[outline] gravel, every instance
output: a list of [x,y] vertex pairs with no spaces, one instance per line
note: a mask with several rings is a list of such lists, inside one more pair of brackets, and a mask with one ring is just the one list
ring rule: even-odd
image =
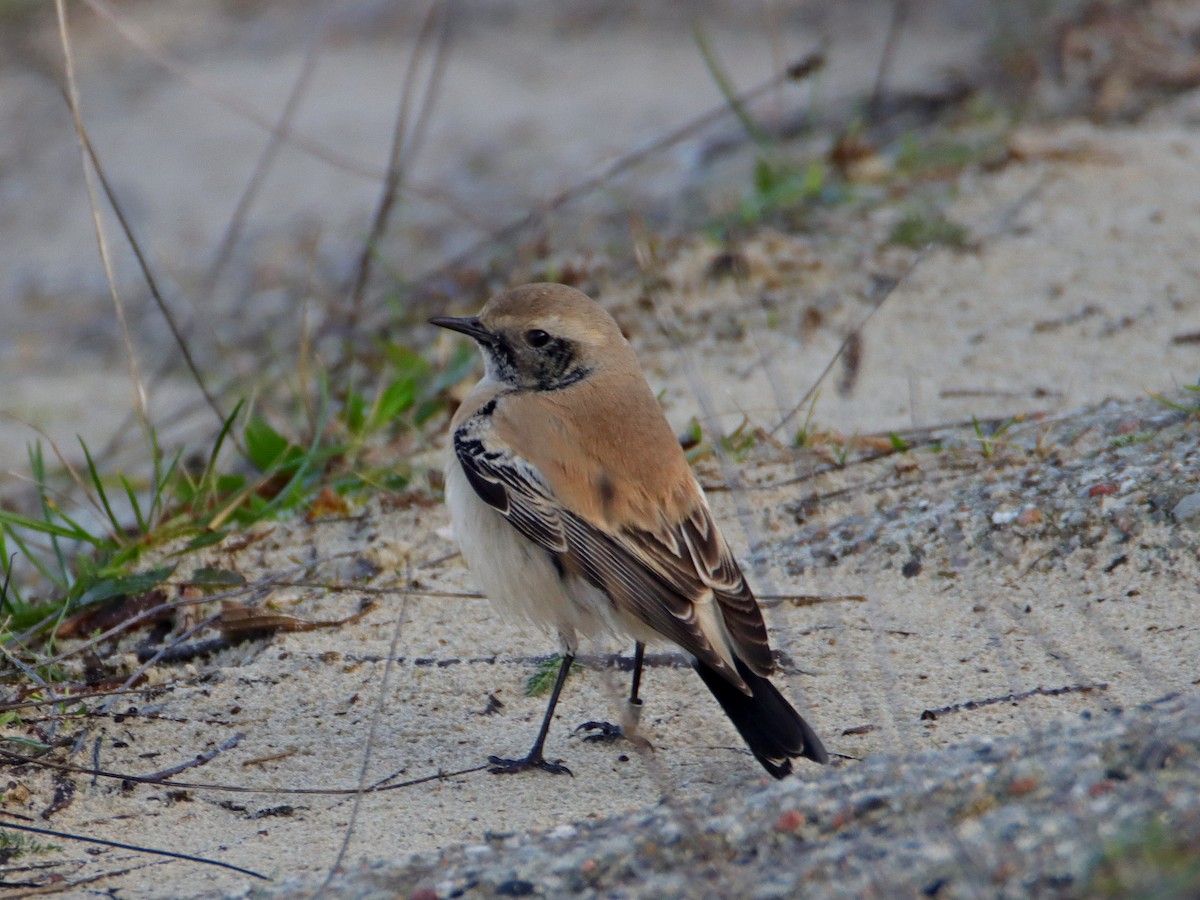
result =
[[[1200,697],[1173,697],[1099,716],[1087,714],[1014,739],[976,739],[948,749],[906,757],[880,756],[855,765],[842,764],[815,780],[790,779],[753,792],[653,810],[536,835],[494,835],[489,843],[450,848],[439,854],[414,857],[402,864],[371,863],[337,876],[326,897],[562,897],[665,898],[736,896],[770,898],[818,894],[823,897],[964,896],[1012,897],[1115,896],[1158,890],[1160,896],[1194,896],[1200,885],[1194,859],[1200,846]],[[268,896],[309,897],[311,890],[292,885]]]

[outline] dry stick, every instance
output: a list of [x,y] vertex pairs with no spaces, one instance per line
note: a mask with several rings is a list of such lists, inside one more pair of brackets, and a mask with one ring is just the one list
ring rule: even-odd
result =
[[205,764],[221,753],[234,748],[247,736],[240,732],[234,735],[212,750],[199,754],[192,759],[144,777],[150,783],[161,782],[173,775]]
[[[185,631],[169,644],[165,644],[156,651],[149,659],[130,675],[122,685],[122,689],[129,689],[171,648],[178,645],[194,634],[210,626],[220,620],[222,613],[215,613]],[[110,697],[101,704],[99,712],[107,714],[118,698]]]
[[14,655],[6,646],[0,644],[0,652],[15,666],[33,682],[49,694],[48,703],[54,703],[61,702],[63,698],[55,694],[55,690],[42,679],[34,669]]
[[20,831],[67,840],[72,840],[141,853],[155,855],[222,868],[262,880],[271,881],[270,877],[252,870],[231,864],[180,853],[84,836],[63,832],[7,822],[2,822],[0,828]]
[[[108,179],[92,144],[80,120],[77,125],[79,137],[112,209],[133,252],[151,295],[168,326],[188,369],[210,408],[216,416],[219,424],[224,424],[225,416],[210,390],[193,357],[186,341],[160,290],[139,242]],[[131,341],[126,328],[126,339],[132,353]],[[125,329],[123,313],[121,313],[123,330]]]
[[[301,99],[311,80],[324,27],[323,19],[312,33],[299,73],[274,129],[269,130],[268,142],[252,171],[251,176],[240,197],[218,247],[214,262],[206,275],[199,293],[210,300],[235,246],[240,238],[249,209],[278,154],[286,135],[290,133],[291,123]],[[128,427],[128,417],[114,433],[103,453],[106,457],[113,453]],[[173,358],[164,362],[150,380],[156,386],[176,364]],[[192,329],[184,327],[185,336]]]
[[767,434],[772,437],[793,419],[820,387],[824,380],[850,346],[858,337],[870,321],[897,289],[927,257],[931,248],[928,244],[916,254],[905,269],[889,283],[875,302],[854,328],[850,330],[817,378],[798,403],[793,406]]
[[[800,594],[775,594],[755,593],[760,603],[776,605],[787,602],[797,606],[804,606],[837,601],[861,601],[865,599],[862,595],[839,595],[835,596]],[[324,584],[317,582],[294,581],[282,582],[275,583],[281,587],[301,587],[318,588],[333,593],[358,593],[393,594],[401,592],[393,588],[375,588],[350,584]],[[415,589],[403,592],[409,595],[436,598],[463,599],[483,599],[487,596],[479,592],[430,590]],[[0,704],[0,712],[5,708]]]
[[[165,859],[152,862],[146,862],[105,871],[73,881],[56,881],[33,888],[26,893],[18,896],[45,896],[58,895],[70,892],[77,892],[84,886],[97,883],[104,880],[120,878],[135,872],[155,866],[168,864],[170,860]],[[86,863],[79,861],[73,863],[74,871],[79,871]]]
[[907,0],[893,0],[891,17],[883,48],[880,55],[872,92],[868,107],[868,117],[872,120],[878,119],[882,106],[887,77],[890,71],[899,37],[907,16]]
[[971,711],[987,706],[1010,703],[1039,696],[1047,696],[1051,697],[1074,693],[1087,693],[1107,690],[1108,682],[1067,685],[1055,688],[1048,688],[1041,686],[1035,688],[1012,692],[1006,695],[975,700],[962,701],[934,709],[925,709],[921,715],[921,720],[936,720],[941,716],[962,711]]
[[[1089,677],[1048,634],[1045,628],[1028,628],[1031,614],[1021,612],[1015,600],[1007,599],[999,604],[1000,608],[1042,646],[1049,657],[1053,659],[1079,683],[1094,683],[1096,679]],[[1159,668],[1148,662],[1139,650],[1129,648],[1107,624],[1099,621],[1096,609],[1091,616],[1081,609],[1079,617],[1085,628],[1091,629],[1136,667],[1149,683],[1155,685],[1165,685],[1170,681]],[[1020,590],[1021,585],[1012,585]]]
[[161,779],[50,761],[0,748],[0,757],[16,764],[31,765],[63,772],[122,781],[132,784],[147,784],[151,786],[236,793],[281,795],[348,796],[364,793],[378,793],[399,790],[435,781],[459,777],[484,771],[489,766],[485,764],[447,772],[443,770],[427,775],[392,784],[386,784],[395,774],[365,788],[358,786],[343,788],[265,788],[215,783],[191,782]]
[[89,162],[89,145],[81,115],[74,63],[63,0],[55,0],[55,5],[60,43],[63,51],[66,80],[66,96],[80,144],[83,169],[92,219],[102,263],[127,352],[133,391],[133,404],[143,431],[149,435],[151,431],[144,385],[120,296],[117,290],[114,269],[103,224],[100,215],[100,206],[95,183],[97,172]]
[[344,551],[305,563],[247,585],[242,585],[224,592],[197,598],[190,598],[167,602],[141,612],[80,644],[47,659],[39,661],[39,665],[48,665],[59,662],[98,644],[107,639],[128,630],[148,618],[179,608],[203,603],[235,598],[264,591],[279,581],[296,572],[304,572],[329,561],[354,556],[357,551]]
[[[91,699],[97,699],[110,696],[138,696],[156,691],[162,690],[165,685],[145,688],[138,688],[127,690],[65,694],[51,698],[0,703],[0,713],[23,709],[34,709],[50,705],[71,703],[76,701],[81,702]],[[78,687],[80,683],[68,683]],[[63,687],[65,683],[59,683],[58,687]]]
[[[459,253],[416,278],[413,282],[420,284],[441,276],[462,266],[493,244],[509,240],[565,205],[602,187],[615,177],[691,136],[696,132],[732,114],[730,104],[724,103],[692,119],[639,149],[619,157],[598,173],[554,195],[527,213],[472,244]],[[742,105],[749,104],[787,81],[806,77],[824,64],[823,55],[814,52],[736,97],[737,102]]]
[[244,187],[220,241],[214,260],[203,281],[200,294],[210,300],[221,277],[243,232],[250,208],[284,144],[285,137],[291,133],[291,126],[300,103],[310,85],[326,27],[326,17],[322,16],[310,35],[300,68],[280,114],[269,134],[267,142],[254,165],[249,179]]
[[[353,379],[354,337],[361,318],[363,300],[377,246],[385,234],[406,169],[410,166],[427,132],[427,126],[440,86],[447,56],[451,17],[442,0],[433,0],[427,12],[412,52],[404,79],[393,132],[386,175],[370,232],[363,246],[351,292],[351,306],[346,327],[348,376]],[[410,108],[417,80],[417,73],[423,58],[423,49],[435,26],[440,26],[431,69],[420,103],[411,139],[407,140]]]
[[367,791],[366,782],[372,754],[381,720],[393,663],[407,615],[409,600],[409,595],[405,593],[402,600],[392,637],[366,742],[359,774],[359,788],[355,795],[349,821],[345,829],[343,841],[324,881],[314,894],[314,898],[319,897],[327,890],[341,866],[349,847],[358,818],[363,796]]

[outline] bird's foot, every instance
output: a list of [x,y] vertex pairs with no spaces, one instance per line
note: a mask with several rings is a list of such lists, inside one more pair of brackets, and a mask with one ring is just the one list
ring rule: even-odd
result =
[[488,771],[493,774],[514,774],[531,769],[538,769],[553,774],[560,774],[573,775],[570,769],[559,763],[553,763],[544,759],[539,751],[521,759],[508,759],[495,756],[488,756],[489,767]]
[[627,739],[627,735],[621,726],[612,723],[600,721],[587,721],[577,727],[574,733],[589,732],[583,739],[588,742],[607,743]]

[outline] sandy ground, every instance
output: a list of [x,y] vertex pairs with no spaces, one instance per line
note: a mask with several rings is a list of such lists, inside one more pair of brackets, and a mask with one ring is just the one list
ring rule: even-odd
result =
[[[962,180],[951,215],[971,228],[973,250],[930,252],[865,327],[859,371],[846,390],[824,389],[811,415],[816,427],[866,435],[1023,413],[1027,418],[985,444],[971,428],[936,428],[943,445],[838,469],[825,456],[759,443],[743,454],[700,462],[718,517],[762,596],[784,668],[779,680],[838,756],[832,772],[804,766],[796,779],[820,784],[869,757],[937,750],[975,737],[1015,738],[1061,720],[1194,690],[1200,637],[1194,605],[1200,574],[1195,531],[1200,450],[1196,421],[1146,396],[1147,388],[1187,400],[1179,385],[1196,383],[1200,301],[1197,103],[1195,95],[1171,104],[1134,129],[1067,122],[1019,132],[1025,162]],[[347,842],[347,867],[535,831],[561,830],[632,811],[727,801],[771,787],[692,673],[666,659],[648,671],[642,728],[654,751],[587,742],[570,730],[587,719],[620,719],[624,675],[603,668],[607,645],[569,682],[547,752],[568,762],[575,777],[496,777],[478,769],[488,753],[520,754],[532,739],[545,701],[525,696],[524,684],[554,641],[495,620],[457,556],[443,508],[420,500],[380,498],[344,519],[269,524],[181,560],[177,580],[205,565],[236,571],[260,586],[231,598],[310,620],[342,620],[371,605],[356,622],[256,641],[150,671],[160,690],[58,728],[80,736],[71,764],[125,774],[159,772],[223,747],[210,761],[178,773],[178,781],[259,788],[253,793],[144,784],[22,767],[10,769],[4,808],[51,828],[189,853],[253,869],[312,893]],[[723,249],[696,237],[664,251],[654,282],[618,271],[602,278],[600,298],[627,329],[679,430],[694,416],[729,431],[744,418],[768,430],[801,399],[845,335],[871,308],[870,276],[901,272],[914,254],[875,250],[895,216],[885,209],[832,235],[761,234],[738,248],[749,264],[742,279],[713,277],[710,264]],[[220,869],[54,840],[62,849],[8,864],[49,863],[49,870],[4,870],[8,883],[45,881],[126,897],[248,895],[260,884]],[[542,136],[537,145],[564,151],[543,173],[550,181],[660,125],[663,106],[651,104],[602,129],[568,102],[547,118],[577,142]],[[126,176],[148,197],[146,217],[170,255],[189,245],[174,175],[149,169]],[[0,242],[43,280],[26,294],[51,298],[34,315],[55,316],[75,285],[95,293],[95,269]],[[331,234],[351,234],[373,199],[324,184],[313,194],[281,172],[279,190],[329,217]],[[53,349],[32,333],[3,353],[10,372],[26,372],[37,397],[74,392],[44,379]],[[474,768],[474,772],[356,797],[275,793],[273,789],[337,789]],[[697,75],[676,69],[657,86],[674,113],[686,95],[698,110],[715,98],[687,93]],[[429,157],[451,169],[471,153],[450,124],[432,137]],[[469,31],[472,66],[523,54]],[[32,216],[86,240],[81,210]],[[233,68],[214,61],[223,78],[264,81],[258,60]],[[141,87],[152,111],[176,108],[169,85]],[[92,423],[55,406],[46,427],[78,430]],[[215,203],[191,225],[211,236],[228,208]],[[138,145],[137,132],[98,118],[97,128]],[[122,410],[90,398],[79,402],[102,421]],[[388,122],[384,97],[355,114]],[[97,109],[118,82],[116,76],[96,79]],[[63,147],[31,164],[67,165]],[[103,312],[80,311],[80,337]],[[109,334],[91,359],[114,358]],[[821,310],[818,328],[804,328],[807,308]],[[454,76],[488,84],[490,75],[469,70]],[[136,640],[118,649],[136,669]],[[828,598],[813,606],[786,599],[801,594]],[[589,52],[550,45],[566,61]],[[809,413],[802,410],[781,435],[788,439]]]

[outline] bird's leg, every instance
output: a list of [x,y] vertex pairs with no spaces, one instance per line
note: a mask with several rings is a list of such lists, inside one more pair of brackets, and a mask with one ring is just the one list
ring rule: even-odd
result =
[[587,735],[584,740],[592,742],[607,742],[623,738],[633,738],[636,732],[642,709],[643,703],[639,695],[639,691],[645,651],[645,644],[641,641],[635,641],[632,681],[630,695],[628,699],[628,713],[625,727],[607,722],[593,721],[586,722],[576,728],[576,732],[581,731],[595,732]]
[[534,768],[557,774],[573,774],[566,766],[546,761],[543,756],[543,748],[560,694],[574,660],[574,654],[567,653],[562,656],[562,661],[544,718],[533,746],[525,758],[514,760],[492,756],[488,756],[489,771],[494,774],[510,774]]
[[636,640],[631,690],[629,705],[635,712],[635,718],[640,715],[642,701],[639,696],[639,691],[645,651],[645,643]]

